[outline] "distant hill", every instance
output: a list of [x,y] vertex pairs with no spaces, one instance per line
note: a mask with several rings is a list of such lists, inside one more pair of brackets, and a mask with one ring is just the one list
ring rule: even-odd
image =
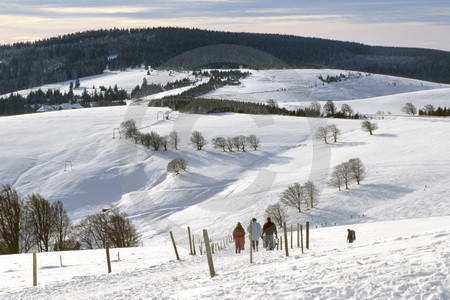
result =
[[444,83],[450,83],[450,52],[423,49],[370,46],[357,43],[286,35],[224,32],[179,28],[148,28],[146,29],[120,29],[88,31],[46,39],[40,41],[0,46],[0,94],[54,82],[59,82],[102,73],[106,66],[111,70],[118,70],[143,64],[158,68],[191,69],[202,67],[236,67],[241,65],[252,68],[339,68],[386,74]]

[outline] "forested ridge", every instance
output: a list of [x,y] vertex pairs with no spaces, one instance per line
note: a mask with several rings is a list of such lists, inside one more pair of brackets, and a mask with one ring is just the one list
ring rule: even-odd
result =
[[[450,52],[425,49],[370,46],[357,43],[287,35],[221,32],[196,29],[176,28],[146,28],[144,29],[119,29],[88,31],[60,36],[39,41],[0,46],[0,94],[50,83],[64,81],[102,73],[107,65],[112,70],[119,70],[144,64],[154,68],[163,67],[175,68],[212,67],[235,67],[242,65],[252,68],[340,68],[414,78],[443,83],[450,83]],[[234,52],[230,47],[210,47],[215,45],[232,45],[237,46]],[[205,60],[205,56],[215,57]],[[203,49],[196,53],[195,49]]]

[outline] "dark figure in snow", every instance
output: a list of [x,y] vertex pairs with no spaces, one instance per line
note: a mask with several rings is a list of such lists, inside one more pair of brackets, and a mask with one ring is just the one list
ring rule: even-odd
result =
[[270,217],[268,217],[267,220],[262,229],[264,238],[264,247],[268,250],[273,250],[274,248],[274,234],[276,238],[278,238],[277,233],[277,229],[275,223],[272,222]]
[[355,231],[350,229],[347,229],[348,233],[347,238],[347,242],[350,243],[354,243],[352,242],[356,239],[355,232]]
[[249,225],[247,229],[247,231],[250,235],[250,226],[252,227],[251,235],[252,243],[252,247],[254,251],[258,252],[259,239],[262,234],[262,229],[261,225],[257,222],[256,218],[253,218],[251,221],[251,225]]
[[233,237],[235,244],[235,248],[236,248],[235,252],[238,253],[240,253],[243,249],[244,251],[245,237],[245,231],[240,222],[238,222],[235,229],[233,231]]

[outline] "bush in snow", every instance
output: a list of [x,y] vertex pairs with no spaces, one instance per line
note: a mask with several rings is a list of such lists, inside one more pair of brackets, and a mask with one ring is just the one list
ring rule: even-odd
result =
[[167,166],[167,171],[173,173],[179,174],[182,171],[186,171],[187,165],[188,164],[186,160],[182,158],[178,157],[179,158],[175,158],[170,161]]

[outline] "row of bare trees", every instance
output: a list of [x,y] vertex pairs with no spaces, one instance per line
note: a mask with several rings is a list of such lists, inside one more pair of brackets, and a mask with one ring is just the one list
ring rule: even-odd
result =
[[213,148],[220,149],[225,152],[226,151],[233,152],[234,150],[239,151],[246,152],[246,146],[251,147],[255,150],[259,149],[260,141],[254,134],[247,136],[241,135],[233,137],[226,137],[228,138],[221,137],[217,137],[212,140]]
[[[61,201],[56,201],[51,203],[39,194],[32,194],[22,198],[13,187],[6,185],[0,191],[0,254],[12,254],[32,251],[40,251],[61,250],[72,247],[76,240],[81,240],[86,248],[103,247],[105,241],[116,247],[123,247],[138,246],[140,237],[136,229],[128,218],[117,209],[111,209],[109,214],[97,214],[88,217],[77,226],[73,226],[70,218]],[[91,233],[91,239],[87,238]]]
[[136,227],[132,223],[125,213],[121,212],[116,206],[111,208],[88,216],[79,223],[74,229],[77,237],[87,249],[105,248],[107,243],[108,244],[113,247],[133,247],[140,246],[141,242],[141,236],[138,232]]
[[366,175],[365,167],[360,158],[352,158],[347,161],[340,164],[334,167],[331,176],[330,180],[328,184],[332,187],[337,187],[341,192],[341,187],[345,187],[345,189],[348,189],[350,183],[355,181],[359,185],[361,181],[365,179]]
[[164,150],[168,150],[169,145],[170,146],[177,151],[180,142],[180,138],[177,131],[172,131],[166,136],[161,136],[156,132],[152,131],[149,133],[143,133],[138,130],[135,120],[131,119],[121,123],[121,128],[125,138],[128,139],[133,139],[136,144],[139,143],[148,148],[152,147],[154,151],[158,151],[160,148],[164,148]]
[[[341,134],[341,132],[339,128],[334,124],[330,124],[330,125],[318,127],[314,133],[314,136],[313,136],[315,140],[320,140],[324,141],[325,144],[328,144],[328,141],[331,137],[333,140],[333,142],[337,142],[338,138]],[[369,133],[371,136],[375,130],[379,128],[378,127],[377,123],[369,121],[370,120],[366,120],[361,123],[361,129],[366,132],[370,132]]]
[[32,249],[39,251],[49,251],[53,243],[60,245],[64,245],[68,238],[71,226],[71,221],[61,201],[56,201],[51,203],[42,196],[38,194],[32,194],[22,198],[15,189],[6,184],[0,191],[0,254],[10,254],[30,251]]
[[312,208],[316,205],[319,195],[319,190],[316,186],[312,181],[308,181],[302,184],[296,183],[287,187],[282,193],[280,197],[280,201],[274,204],[268,206],[266,210],[266,215],[270,217],[277,224],[281,227],[284,221],[285,222],[288,215],[287,211],[284,207],[293,207],[300,213],[304,211]]

